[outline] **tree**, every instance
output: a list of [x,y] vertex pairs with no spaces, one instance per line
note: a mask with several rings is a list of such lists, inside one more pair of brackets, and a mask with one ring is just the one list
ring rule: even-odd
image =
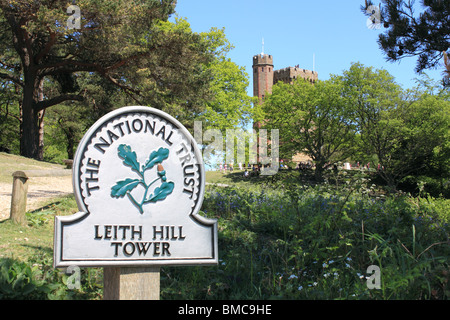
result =
[[365,5],[362,9],[364,13],[374,19],[376,23],[386,28],[385,32],[380,34],[378,42],[381,48],[387,56],[387,61],[397,61],[406,57],[418,56],[416,70],[418,72],[431,68],[437,67],[442,60],[445,52],[449,50],[450,44],[450,1],[444,0],[421,0],[423,11],[418,14],[415,11],[416,7],[414,1],[410,0],[382,0],[382,5],[379,7],[373,5],[372,1],[365,0]]
[[244,68],[231,61],[226,55],[233,47],[228,41],[225,36],[224,29],[219,29],[213,28],[208,32],[200,35],[208,42],[212,52],[216,52],[215,59],[206,66],[212,77],[210,88],[212,95],[212,99],[206,102],[206,110],[202,113],[198,119],[205,122],[204,129],[217,129],[222,131],[233,128],[244,127],[251,121],[253,99],[247,93],[247,88],[249,85],[249,77]]
[[408,174],[413,176],[415,181],[419,182],[422,176],[434,179],[440,183],[440,192],[444,192],[443,181],[450,179],[450,100],[448,94],[445,90],[433,90],[433,88],[420,86],[408,91],[398,111],[399,115],[393,115],[402,120],[401,132],[402,134],[402,143],[398,149],[393,150],[391,159],[393,168],[395,168],[395,164],[399,163],[400,167],[395,169],[399,174],[400,181]]
[[448,159],[449,153],[447,140],[449,135],[449,101],[444,96],[436,95],[429,90],[425,92],[414,91],[406,93],[395,83],[394,78],[384,70],[374,70],[358,63],[352,65],[350,69],[344,72],[342,79],[345,85],[345,94],[351,102],[354,111],[352,116],[360,136],[360,142],[359,149],[368,155],[375,154],[382,169],[377,172],[392,189],[396,190],[399,183],[408,175],[431,174],[448,175]]
[[280,153],[283,158],[289,158],[299,152],[304,152],[312,158],[315,164],[315,176],[318,181],[322,180],[324,170],[337,162],[345,160],[354,153],[353,140],[355,136],[355,126],[350,119],[350,105],[343,95],[343,84],[337,77],[333,77],[329,80],[317,82],[313,84],[302,79],[296,80],[292,85],[279,82],[272,87],[272,94],[267,97],[262,107],[264,113],[263,117],[265,123],[264,127],[272,129],[280,129]]
[[[93,125],[95,121],[107,113],[117,108],[132,104],[131,98],[126,95],[120,88],[116,86],[96,73],[82,73],[77,77],[77,82],[83,89],[83,95],[85,98],[83,102],[69,102],[67,101],[49,108],[46,113],[45,136],[44,160],[55,162],[65,159],[73,159],[76,147],[83,135],[89,127]],[[44,89],[50,95],[55,91],[60,90],[57,84],[48,81]]]
[[353,109],[352,118],[356,125],[359,136],[358,140],[359,144],[358,148],[362,154],[371,155],[375,154],[379,162],[385,169],[382,173],[384,178],[388,184],[393,186],[395,181],[393,177],[389,173],[391,168],[388,165],[392,150],[398,142],[394,136],[393,128],[398,124],[395,118],[390,118],[388,114],[390,110],[395,110],[401,99],[401,88],[395,82],[393,77],[386,70],[374,70],[359,63],[353,63],[348,71],[344,71],[342,78],[345,88],[345,95],[349,98]]
[[20,113],[19,106],[17,102],[18,99],[17,88],[11,83],[5,80],[0,79],[0,152],[7,152],[18,153],[19,149],[19,145],[16,136],[20,129]]
[[[174,11],[176,0],[152,0],[120,1],[88,0],[77,2],[81,12],[80,29],[68,29],[67,1],[33,0],[0,0],[0,78],[12,82],[22,89],[22,98],[20,102],[22,116],[21,155],[34,158],[42,158],[42,147],[39,142],[40,129],[42,137],[43,112],[50,107],[66,101],[83,101],[83,90],[78,86],[77,77],[81,71],[95,73],[120,88],[136,101],[149,102],[162,109],[177,105],[179,110],[191,108],[195,111],[201,110],[198,97],[206,94],[204,87],[209,81],[199,64],[206,63],[211,58],[206,52],[200,36],[185,32],[179,28],[168,28],[165,22]],[[51,77],[60,84],[61,89],[56,95],[48,95],[43,91],[45,80]],[[144,76],[148,81],[142,83]]]

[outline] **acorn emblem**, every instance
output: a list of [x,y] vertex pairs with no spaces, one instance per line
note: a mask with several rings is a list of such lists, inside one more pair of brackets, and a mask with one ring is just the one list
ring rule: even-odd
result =
[[162,165],[160,164],[158,164],[157,169],[158,175],[162,177],[160,178],[164,181],[166,181],[165,171]]

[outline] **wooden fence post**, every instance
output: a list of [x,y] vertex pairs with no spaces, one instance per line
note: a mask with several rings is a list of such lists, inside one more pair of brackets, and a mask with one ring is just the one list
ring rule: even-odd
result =
[[71,175],[73,171],[63,169],[59,170],[55,169],[56,170],[34,170],[16,171],[12,174],[13,178],[12,194],[11,199],[10,219],[11,219],[16,223],[22,225],[26,225],[27,221],[25,213],[26,213],[27,196],[28,188],[28,179],[31,177],[45,177],[66,176]]
[[28,188],[28,177],[20,171],[13,174],[13,185],[12,190],[11,205],[10,218],[16,223],[22,225],[26,225],[27,221],[25,213],[26,211],[27,194]]
[[104,300],[160,300],[160,267],[104,267]]

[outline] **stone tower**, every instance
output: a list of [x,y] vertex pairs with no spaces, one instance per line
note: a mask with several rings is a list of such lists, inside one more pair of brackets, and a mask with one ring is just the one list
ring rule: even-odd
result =
[[266,93],[272,93],[273,79],[274,75],[273,62],[273,56],[262,53],[253,57],[253,96],[258,98],[261,103],[264,99]]
[[[264,103],[265,96],[272,93],[272,89],[273,85],[280,81],[285,83],[292,84],[296,79],[301,78],[313,83],[318,82],[318,72],[307,70],[299,67],[299,65],[292,67],[288,67],[274,71],[273,56],[262,53],[261,54],[253,56],[253,96],[258,98],[260,104]],[[287,162],[293,161],[298,164],[307,162],[311,163],[312,159],[304,153],[298,153],[291,159],[283,159]],[[257,129],[261,128],[262,123],[255,122],[252,128]]]
[[314,83],[318,80],[318,72],[307,70],[299,67],[298,65],[294,67],[288,67],[274,71],[273,57],[274,56],[262,53],[261,54],[253,56],[253,96],[258,98],[260,103],[263,102],[266,94],[271,94],[273,85],[280,81],[287,83],[292,84],[295,79],[302,78],[311,82]]

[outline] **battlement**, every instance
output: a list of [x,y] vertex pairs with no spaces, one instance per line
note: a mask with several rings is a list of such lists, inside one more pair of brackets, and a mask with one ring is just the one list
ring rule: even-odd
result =
[[298,77],[309,81],[312,83],[318,82],[318,73],[314,71],[304,69],[299,67],[299,65],[293,67],[289,67],[277,70],[274,70],[273,65],[273,57],[274,56],[262,53],[253,56],[253,95],[259,98],[260,104],[264,99],[267,94],[271,94],[273,85],[280,81],[285,83],[292,84]]
[[259,65],[269,65],[273,66],[273,56],[271,55],[264,54],[261,54],[253,56],[253,64],[254,66]]
[[303,69],[297,66],[295,67],[288,67],[274,71],[274,78],[273,82],[274,84],[280,81],[287,83],[292,83],[295,79],[300,78],[306,79],[312,82],[316,82],[318,79],[318,73],[314,71]]

